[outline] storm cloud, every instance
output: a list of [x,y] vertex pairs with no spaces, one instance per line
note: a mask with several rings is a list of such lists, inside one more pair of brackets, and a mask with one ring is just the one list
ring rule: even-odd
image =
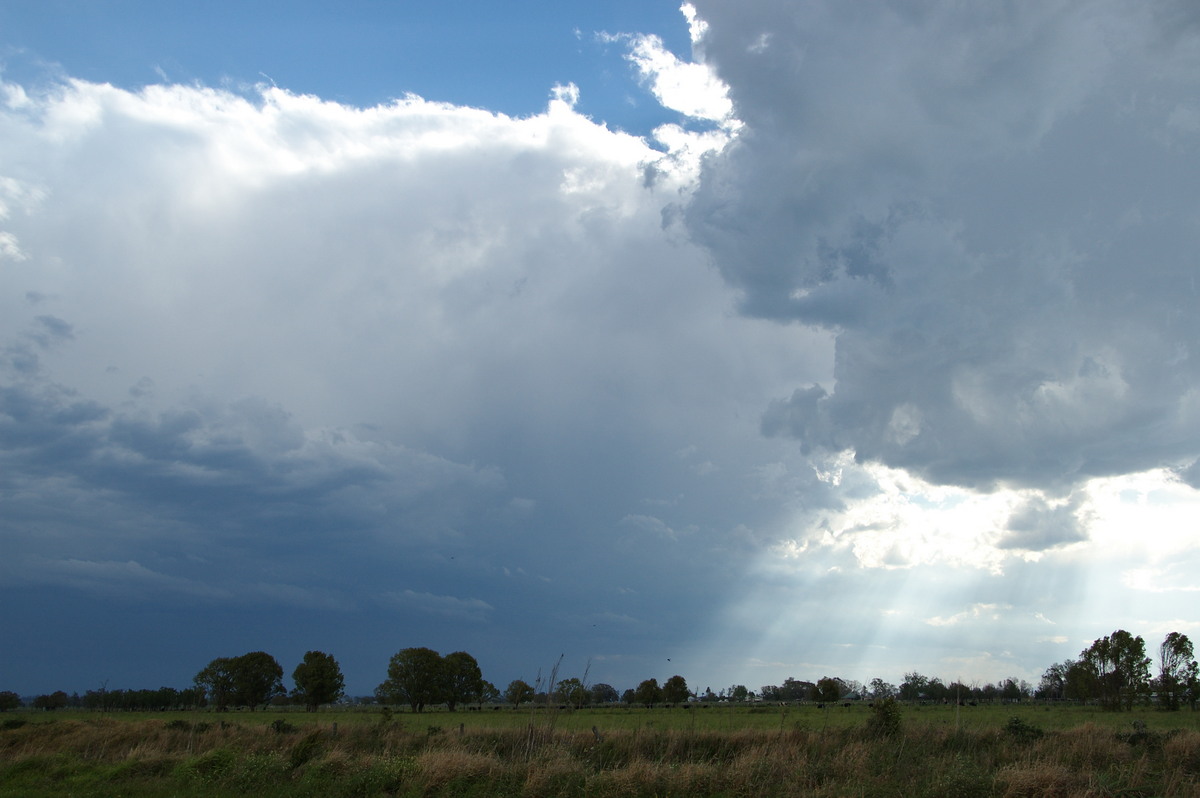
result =
[[1190,465],[1199,452],[1196,393],[1198,203],[1197,28],[1180,3],[1144,6],[1099,2],[1019,3],[983,8],[951,3],[867,4],[749,2],[735,7],[702,1],[695,4],[709,24],[698,49],[728,86],[735,114],[745,125],[732,145],[708,163],[687,215],[688,228],[707,248],[748,314],[828,330],[837,336],[834,378],[778,398],[764,415],[764,432],[796,438],[806,450],[853,451],[858,459],[910,470],[934,482],[988,489],[1003,485],[1064,491],[1092,477]]

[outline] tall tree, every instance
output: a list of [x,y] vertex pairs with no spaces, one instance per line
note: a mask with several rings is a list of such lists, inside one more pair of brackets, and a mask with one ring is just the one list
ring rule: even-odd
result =
[[656,679],[653,678],[642,681],[635,690],[635,700],[640,703],[649,708],[662,700],[662,690]]
[[344,694],[344,678],[337,660],[331,655],[318,651],[307,651],[302,662],[293,670],[292,678],[295,684],[295,695],[305,706],[307,711],[315,711],[320,705],[334,703]]
[[579,708],[583,707],[590,698],[590,693],[579,678],[572,677],[558,681],[554,691],[555,700]]
[[819,701],[828,703],[832,703],[838,701],[842,694],[844,686],[841,679],[833,677],[823,677],[816,682],[817,687],[816,696]]
[[599,704],[603,704],[616,703],[620,701],[620,695],[614,686],[606,683],[600,683],[593,686],[590,691],[592,703]]
[[873,700],[881,700],[887,698],[894,698],[898,693],[898,688],[894,685],[880,678],[873,678],[870,683],[870,695]]
[[685,678],[680,675],[674,675],[666,680],[662,686],[661,691],[662,699],[665,703],[673,705],[684,703],[687,701],[689,693],[688,687]]
[[482,672],[475,658],[470,654],[460,651],[446,655],[443,659],[443,677],[445,681],[445,698],[449,711],[454,711],[457,704],[470,702],[481,694],[483,685]]
[[899,688],[899,695],[901,699],[908,701],[913,701],[919,699],[927,691],[929,684],[929,678],[915,671],[914,672],[906,673],[903,681]]
[[1052,664],[1043,674],[1039,683],[1035,696],[1042,699],[1060,700],[1066,697],[1066,689],[1068,673],[1074,664],[1073,660],[1069,659],[1061,663]]
[[1109,636],[1098,639],[1080,654],[1080,660],[1094,677],[1096,687],[1103,705],[1110,709],[1131,709],[1136,696],[1147,691],[1149,684],[1149,667],[1151,660],[1146,656],[1144,639],[1123,630],[1116,630]]
[[235,696],[235,689],[233,669],[234,665],[233,658],[220,657],[213,660],[193,678],[196,687],[207,702],[214,706],[216,710],[223,711],[229,707]]
[[422,712],[426,705],[438,704],[445,700],[444,660],[437,652],[425,647],[405,648],[393,655],[389,663],[387,680],[377,687],[376,695],[382,703],[390,704],[408,703],[414,712]]
[[283,669],[273,657],[265,652],[258,651],[249,653],[233,659],[234,700],[238,705],[247,706],[253,711],[256,707],[267,704],[274,696],[286,694],[282,683]]
[[14,691],[0,691],[0,712],[18,708],[21,706],[21,700],[19,695]]
[[533,687],[524,681],[519,679],[511,681],[505,691],[504,696],[507,703],[512,703],[515,709],[519,708],[520,704],[532,701],[535,695],[535,691]]
[[488,680],[481,680],[479,692],[473,699],[478,702],[481,709],[484,703],[493,704],[499,703],[502,697],[498,688]]
[[1195,707],[1198,684],[1198,664],[1195,657],[1192,643],[1186,635],[1178,632],[1170,632],[1161,644],[1159,650],[1160,665],[1157,686],[1159,699],[1163,708],[1169,710],[1178,710],[1184,701]]

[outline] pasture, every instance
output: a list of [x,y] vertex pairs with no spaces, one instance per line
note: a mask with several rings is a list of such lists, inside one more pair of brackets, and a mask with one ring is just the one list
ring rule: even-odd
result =
[[717,704],[706,708],[499,709],[384,713],[376,707],[304,712],[295,710],[105,714],[74,712],[11,712],[0,715],[0,796],[285,796],[689,796],[1003,796],[1200,795],[1200,713],[1164,713],[1146,707],[1122,714],[1075,706],[1001,705],[970,707],[900,705],[899,728],[888,733],[873,725],[869,706],[737,706]]

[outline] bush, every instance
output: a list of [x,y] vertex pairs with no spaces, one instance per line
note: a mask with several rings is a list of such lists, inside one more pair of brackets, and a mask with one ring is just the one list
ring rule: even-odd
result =
[[867,725],[868,731],[875,736],[888,737],[898,734],[901,729],[901,713],[899,705],[893,698],[889,697],[874,701],[870,707],[872,715],[868,718]]
[[272,722],[270,726],[276,734],[290,734],[296,732],[296,727],[285,719],[280,718]]
[[1012,716],[1006,724],[1004,728],[1004,732],[1011,737],[1023,742],[1031,742],[1040,738],[1044,735],[1044,731],[1039,727],[1032,724],[1024,720],[1017,716]]

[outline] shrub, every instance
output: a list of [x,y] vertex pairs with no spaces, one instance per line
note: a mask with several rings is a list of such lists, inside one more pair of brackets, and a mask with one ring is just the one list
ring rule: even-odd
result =
[[882,737],[894,736],[901,731],[901,713],[899,705],[893,698],[889,697],[875,701],[871,706],[871,715],[867,720],[867,730],[874,735]]
[[280,734],[290,734],[296,732],[296,727],[285,719],[281,718],[272,722],[270,726],[275,733]]
[[1039,727],[1032,724],[1024,720],[1017,716],[1012,716],[1005,725],[1004,732],[1011,737],[1022,742],[1031,742],[1040,738],[1044,735],[1044,731]]

